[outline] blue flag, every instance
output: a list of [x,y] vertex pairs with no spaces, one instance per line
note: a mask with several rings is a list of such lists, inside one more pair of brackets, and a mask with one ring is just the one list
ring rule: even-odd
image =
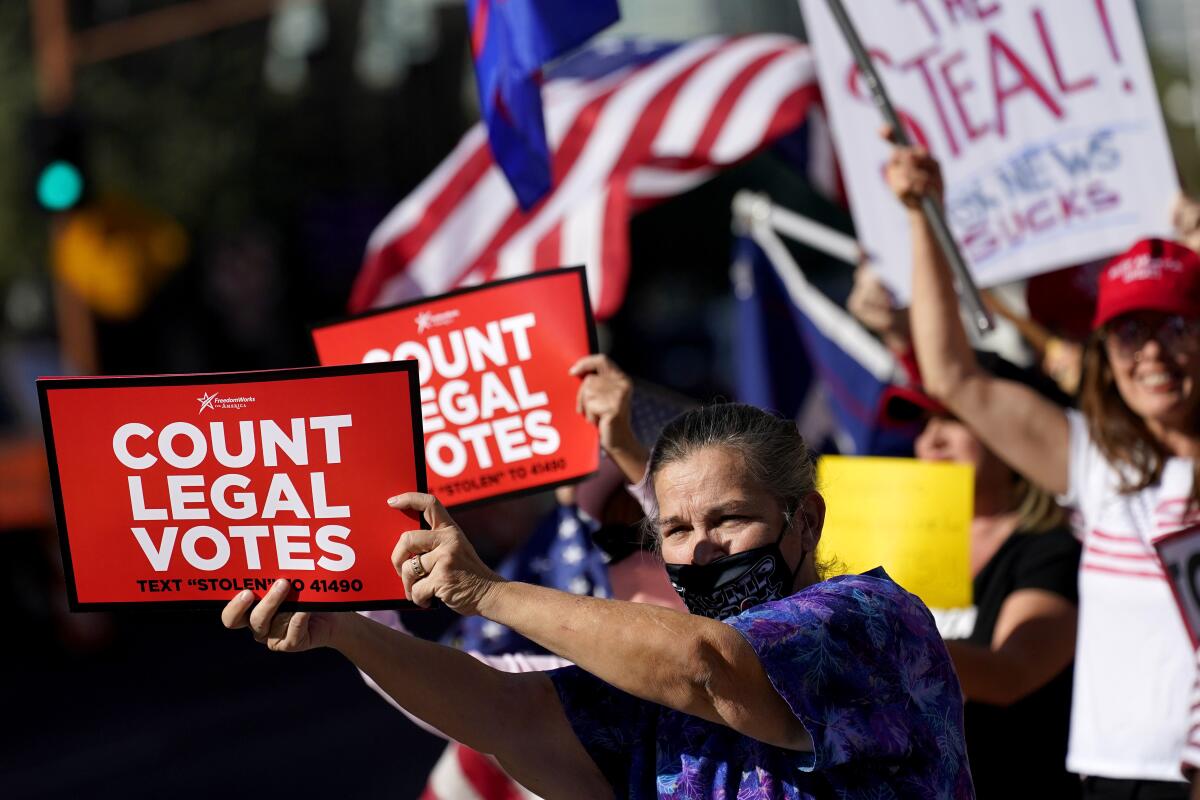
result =
[[768,259],[750,237],[738,237],[735,241],[733,278],[736,303],[736,331],[734,342],[737,394],[740,401],[779,413],[793,419],[800,417],[813,385],[813,374],[785,290]]
[[[802,432],[817,451],[864,455],[912,455],[912,442],[919,430],[916,424],[895,424],[880,413],[885,393],[902,371],[887,351],[851,315],[807,282],[788,256],[788,263],[777,267],[754,239],[743,235],[735,244],[734,287],[738,300],[737,342],[739,399],[796,418]],[[790,280],[784,281],[779,269],[795,269]],[[823,430],[820,421],[823,411],[830,430]],[[832,448],[823,442],[827,433],[832,439]]]
[[551,189],[552,180],[550,157],[545,132],[540,89],[542,66],[620,19],[616,0],[468,0],[471,42],[481,107],[495,161],[504,172],[523,210],[528,210]]

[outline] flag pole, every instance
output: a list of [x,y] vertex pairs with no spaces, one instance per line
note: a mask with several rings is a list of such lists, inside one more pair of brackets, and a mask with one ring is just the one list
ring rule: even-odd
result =
[[862,258],[861,248],[854,238],[829,226],[776,204],[767,195],[745,190],[741,190],[735,194],[732,207],[735,217],[744,221],[748,225],[759,219],[766,221],[775,229],[794,240],[838,259],[852,266],[858,265]]
[[[986,308],[973,281],[968,267],[948,225],[942,207],[933,197],[922,197],[921,208],[951,268],[960,300],[965,307],[977,329],[982,333],[993,331],[995,325],[990,313]],[[861,39],[841,0],[827,0],[828,7],[843,34],[862,76],[865,80],[875,105],[892,129],[894,142],[903,146],[909,146],[911,142]]]
[[1193,116],[1193,131],[1198,146],[1200,146],[1200,51],[1200,6],[1195,3],[1184,3],[1185,26],[1187,31],[1187,59],[1191,92]]

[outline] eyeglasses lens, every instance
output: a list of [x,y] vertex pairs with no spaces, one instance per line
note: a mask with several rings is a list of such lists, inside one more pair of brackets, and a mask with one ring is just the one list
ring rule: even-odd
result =
[[1200,345],[1200,320],[1190,319],[1177,315],[1172,315],[1161,319],[1156,326],[1144,319],[1132,318],[1117,321],[1110,329],[1110,333],[1119,349],[1127,354],[1139,351],[1152,337],[1167,351],[1183,348],[1194,350]]

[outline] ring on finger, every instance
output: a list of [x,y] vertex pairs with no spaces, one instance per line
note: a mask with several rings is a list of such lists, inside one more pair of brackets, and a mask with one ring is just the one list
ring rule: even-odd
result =
[[427,575],[427,572],[422,563],[420,554],[416,554],[410,560],[410,565],[414,575],[417,579],[421,579]]

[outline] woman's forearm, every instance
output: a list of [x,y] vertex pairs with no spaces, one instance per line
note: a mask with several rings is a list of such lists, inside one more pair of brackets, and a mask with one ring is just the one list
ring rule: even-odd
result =
[[447,736],[482,752],[494,753],[508,732],[504,707],[511,704],[514,709],[522,705],[520,685],[505,675],[465,653],[402,633],[367,619],[356,616],[339,629],[331,645],[345,656],[401,709]]
[[[476,750],[495,756],[510,775],[542,797],[610,798],[613,791],[572,730],[550,678],[540,672],[502,673],[461,651],[408,636],[355,614],[337,630],[330,644],[355,664],[403,707],[452,738]],[[520,735],[514,735],[514,723],[519,725]]]
[[482,615],[506,625],[616,687],[643,699],[724,724],[731,724],[713,698],[713,689],[742,666],[762,672],[750,646],[732,628],[714,620],[651,605],[578,596],[527,584],[513,582],[496,585],[480,608]]
[[976,369],[976,360],[960,318],[958,300],[954,287],[953,275],[927,220],[918,210],[908,209],[912,242],[913,276],[911,315],[912,339],[924,389],[954,409],[954,392],[964,378]]
[[947,648],[955,667],[964,696],[968,700],[1006,707],[1029,693],[1033,688],[1023,671],[1023,665],[1019,659],[1010,658],[985,646],[961,641],[946,641]]
[[[501,672],[513,673],[551,670],[570,665],[565,660],[553,655],[515,653],[495,655],[487,655],[474,651],[465,651],[475,659]],[[366,672],[359,670],[364,682],[374,691],[416,725],[432,735],[445,739],[451,738],[404,707]],[[403,625],[398,614],[392,610],[384,612],[358,612],[363,616],[402,634],[411,635]]]

